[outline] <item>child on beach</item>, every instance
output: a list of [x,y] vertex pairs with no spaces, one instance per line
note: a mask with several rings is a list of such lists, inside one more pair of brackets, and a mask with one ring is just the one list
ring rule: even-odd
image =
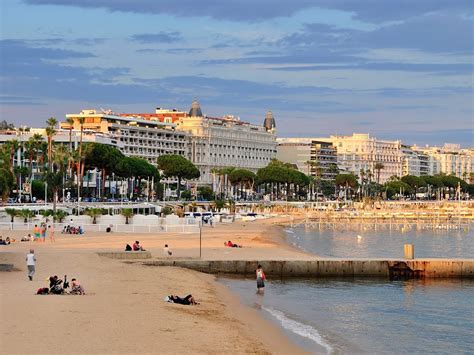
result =
[[265,286],[264,281],[266,278],[261,265],[259,264],[256,271],[257,290],[258,293],[263,293],[264,288]]
[[79,281],[75,278],[74,277],[71,281],[71,289],[70,294],[75,295],[85,295],[85,291],[83,287],[80,285]]

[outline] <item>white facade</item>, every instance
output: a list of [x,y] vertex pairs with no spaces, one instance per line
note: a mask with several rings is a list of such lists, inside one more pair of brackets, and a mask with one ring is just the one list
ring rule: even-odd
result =
[[443,173],[449,175],[454,175],[466,181],[470,181],[470,176],[473,172],[474,162],[474,149],[461,149],[459,144],[446,144],[442,147],[421,147],[413,146],[412,149],[423,153],[429,157],[430,170],[430,174],[436,174]]
[[[177,130],[175,124],[156,120],[149,120],[137,117],[125,117],[114,114],[110,112],[98,112],[95,110],[83,110],[78,114],[67,114],[66,117],[74,119],[73,129],[76,131],[80,130],[79,118],[86,118],[83,127],[85,132],[106,134],[118,142],[117,147],[121,150],[124,155],[139,157],[148,160],[151,164],[156,165],[158,156],[166,154],[175,154],[185,156],[187,155],[187,138],[185,133]],[[68,123],[62,122],[61,127],[65,129],[69,128]]]
[[274,130],[267,131],[266,127],[243,122],[229,115],[223,118],[213,118],[202,115],[199,105],[195,100],[189,117],[180,118],[177,129],[187,133],[189,141],[188,158],[199,168],[201,175],[199,184],[213,184],[212,170],[228,167],[244,168],[256,173],[258,169],[267,166],[271,159],[276,158],[276,139]]
[[392,176],[401,176],[402,172],[402,162],[401,141],[391,141],[379,140],[366,134],[354,134],[351,136],[331,136],[325,139],[331,142],[337,150],[337,160],[340,168],[359,176],[361,169],[365,172],[370,171],[373,175],[373,181],[377,181],[377,177],[378,173],[376,169],[376,164],[382,164],[383,168],[380,171],[379,183],[384,183]]

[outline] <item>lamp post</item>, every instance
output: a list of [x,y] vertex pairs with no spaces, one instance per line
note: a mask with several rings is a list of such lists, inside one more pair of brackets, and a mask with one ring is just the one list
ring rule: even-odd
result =
[[113,185],[111,189],[112,191],[112,200],[114,200],[115,192],[116,188],[115,181],[115,174],[113,171],[112,176],[112,185]]
[[202,215],[199,222],[199,257],[201,260],[202,256]]
[[77,175],[77,214],[79,217],[80,203],[80,175],[78,170]]

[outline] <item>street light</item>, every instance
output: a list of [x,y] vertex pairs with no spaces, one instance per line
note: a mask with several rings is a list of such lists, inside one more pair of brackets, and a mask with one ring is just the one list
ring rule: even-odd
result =
[[199,222],[199,257],[201,260],[202,256],[202,215]]

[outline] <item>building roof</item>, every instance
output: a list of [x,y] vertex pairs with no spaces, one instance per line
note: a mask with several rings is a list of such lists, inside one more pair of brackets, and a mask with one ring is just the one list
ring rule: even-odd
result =
[[194,99],[192,103],[191,110],[190,108],[189,115],[191,117],[203,117],[199,102],[198,103],[197,99]]
[[276,123],[273,114],[271,110],[268,110],[265,116],[264,125],[264,126],[266,129],[267,130],[271,130],[276,128]]

